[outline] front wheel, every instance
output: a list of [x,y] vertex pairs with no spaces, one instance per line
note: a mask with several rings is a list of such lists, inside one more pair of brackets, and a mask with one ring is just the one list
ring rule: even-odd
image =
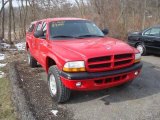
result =
[[64,86],[60,79],[60,77],[56,66],[52,66],[49,68],[48,79],[48,83],[50,94],[55,101],[59,103],[63,103],[69,100],[71,92],[71,90],[70,90]]

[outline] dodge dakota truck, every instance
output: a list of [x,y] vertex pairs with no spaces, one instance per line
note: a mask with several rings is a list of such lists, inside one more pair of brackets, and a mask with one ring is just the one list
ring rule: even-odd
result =
[[38,63],[43,67],[48,75],[48,85],[50,93],[54,100],[59,103],[63,103],[70,99],[71,91],[88,91],[105,89],[117,86],[123,87],[127,86],[140,74],[142,66],[141,60],[141,56],[140,52],[136,49],[130,46],[124,42],[107,36],[109,32],[108,29],[100,30],[92,21],[84,19],[78,18],[49,18],[32,22],[27,32],[26,37],[26,47],[28,55],[28,63],[32,68],[36,67]]

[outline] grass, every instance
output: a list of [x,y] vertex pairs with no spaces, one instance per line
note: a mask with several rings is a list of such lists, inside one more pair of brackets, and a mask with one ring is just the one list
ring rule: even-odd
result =
[[12,105],[11,96],[10,85],[9,80],[8,80],[5,78],[0,78],[0,120],[16,120],[15,113],[14,115],[14,110]]

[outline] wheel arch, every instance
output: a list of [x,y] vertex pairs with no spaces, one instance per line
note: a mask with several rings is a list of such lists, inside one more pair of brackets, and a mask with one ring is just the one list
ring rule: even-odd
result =
[[140,44],[144,45],[144,43],[142,42],[137,42],[135,45],[135,47],[138,47],[136,46]]
[[26,42],[26,48],[27,52],[28,50],[30,47],[29,48],[29,44],[30,43]]
[[56,60],[51,57],[47,56],[46,59],[46,68],[47,74],[49,69],[49,68],[54,65],[57,65],[56,61],[54,61]]

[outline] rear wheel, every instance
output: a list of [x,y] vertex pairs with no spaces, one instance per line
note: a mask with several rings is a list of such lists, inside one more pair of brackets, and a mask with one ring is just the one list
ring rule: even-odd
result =
[[145,46],[141,43],[140,43],[138,44],[137,44],[136,48],[140,51],[141,55],[146,55],[147,53]]
[[53,100],[54,100],[59,103],[63,103],[69,100],[71,92],[71,90],[70,90],[64,86],[62,82],[61,81],[58,71],[56,66],[52,66],[49,68],[48,79],[48,84],[51,97],[52,95]]
[[31,56],[29,49],[28,50],[27,56],[28,60],[28,65],[29,63],[30,67],[34,68],[37,67],[37,62],[35,58]]

